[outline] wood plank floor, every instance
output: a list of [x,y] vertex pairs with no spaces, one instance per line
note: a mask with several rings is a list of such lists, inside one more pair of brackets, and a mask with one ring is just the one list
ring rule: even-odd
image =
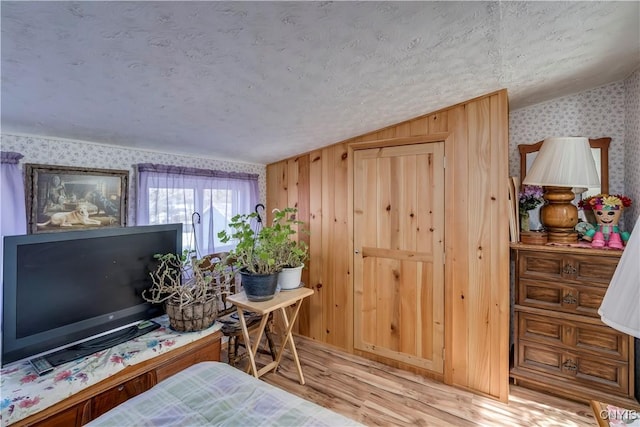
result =
[[[306,381],[306,385],[300,385],[290,351],[286,351],[277,373],[269,373],[263,376],[262,380],[369,426],[539,426],[543,427],[560,426],[565,427],[594,426],[598,425],[588,405],[562,399],[511,385],[509,403],[506,404],[428,379],[412,373],[397,369],[344,352],[303,337],[296,336],[296,345]],[[223,344],[222,360],[226,361],[226,344]],[[267,356],[260,355],[259,360],[272,360]]]

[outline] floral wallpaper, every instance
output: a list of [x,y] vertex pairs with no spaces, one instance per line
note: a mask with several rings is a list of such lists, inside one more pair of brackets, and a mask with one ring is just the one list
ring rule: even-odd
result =
[[629,78],[625,79],[624,84],[625,91],[627,95],[625,102],[626,119],[625,122],[625,150],[624,157],[625,179],[625,194],[632,198],[634,203],[627,214],[627,224],[635,224],[635,220],[640,216],[640,69],[637,69]]
[[149,151],[132,149],[81,141],[63,140],[43,137],[2,134],[0,138],[2,151],[9,151],[21,153],[25,156],[20,162],[21,166],[26,163],[124,170],[130,170],[129,179],[128,222],[131,226],[135,217],[135,194],[137,186],[134,165],[141,163],[153,163],[237,172],[254,173],[259,175],[259,181],[260,197],[263,202],[266,197],[266,169],[265,165],[234,162]]
[[625,219],[621,224],[633,224],[639,212],[640,197],[639,190],[640,141],[638,127],[638,105],[640,97],[638,91],[639,70],[626,79],[579,93],[559,98],[543,103],[511,111],[509,115],[509,174],[519,176],[519,154],[517,146],[521,144],[531,144],[550,136],[585,136],[591,138],[612,137],[609,153],[609,192],[613,194],[621,193],[630,196],[634,202],[634,206],[625,213]]
[[543,103],[511,111],[509,117],[509,132],[510,138],[509,155],[510,175],[519,175],[519,153],[517,148],[518,144],[531,144],[551,136],[583,136],[591,138],[608,137],[612,138],[609,154],[609,186],[612,193],[622,192],[624,188],[624,148],[625,116],[624,105],[625,97],[623,81],[614,83],[577,94],[567,96]]

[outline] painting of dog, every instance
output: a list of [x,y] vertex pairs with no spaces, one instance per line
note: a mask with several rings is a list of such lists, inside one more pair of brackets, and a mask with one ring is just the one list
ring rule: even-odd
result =
[[27,233],[51,233],[107,227],[127,227],[127,211],[129,171],[52,165],[24,164],[26,189]]
[[53,225],[61,227],[70,227],[75,224],[90,225],[101,225],[101,222],[97,220],[89,218],[89,214],[87,208],[84,206],[80,206],[72,212],[59,212],[52,214],[49,220],[43,223],[38,223],[37,226],[42,226]]

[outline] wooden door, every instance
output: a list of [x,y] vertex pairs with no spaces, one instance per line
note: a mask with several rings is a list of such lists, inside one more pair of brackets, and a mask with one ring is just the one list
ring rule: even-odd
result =
[[443,371],[444,321],[444,142],[369,149],[354,151],[354,348],[440,373]]

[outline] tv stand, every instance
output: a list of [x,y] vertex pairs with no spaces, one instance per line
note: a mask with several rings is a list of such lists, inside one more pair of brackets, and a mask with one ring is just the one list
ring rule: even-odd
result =
[[[190,342],[175,347],[162,353],[140,362],[125,367],[102,380],[73,393],[51,405],[29,415],[14,421],[3,411],[3,424],[8,422],[12,427],[35,426],[51,427],[56,426],[82,426],[123,402],[149,389],[159,382],[190,366],[203,361],[220,361],[221,333],[219,329]],[[61,390],[51,390],[48,383],[42,383],[42,388],[33,393],[32,396],[41,396],[43,400],[47,400],[52,396],[62,396]],[[59,381],[57,387],[66,387],[66,381]],[[107,365],[99,365],[96,370],[109,369]],[[3,394],[3,398],[11,398],[10,393]],[[170,344],[174,340],[162,341]],[[155,354],[155,349],[148,349]],[[100,374],[97,370],[93,374]]]
[[112,347],[143,335],[160,327],[161,325],[152,321],[145,321],[138,324],[80,343],[44,356],[44,357],[51,365],[58,366],[69,362]]

